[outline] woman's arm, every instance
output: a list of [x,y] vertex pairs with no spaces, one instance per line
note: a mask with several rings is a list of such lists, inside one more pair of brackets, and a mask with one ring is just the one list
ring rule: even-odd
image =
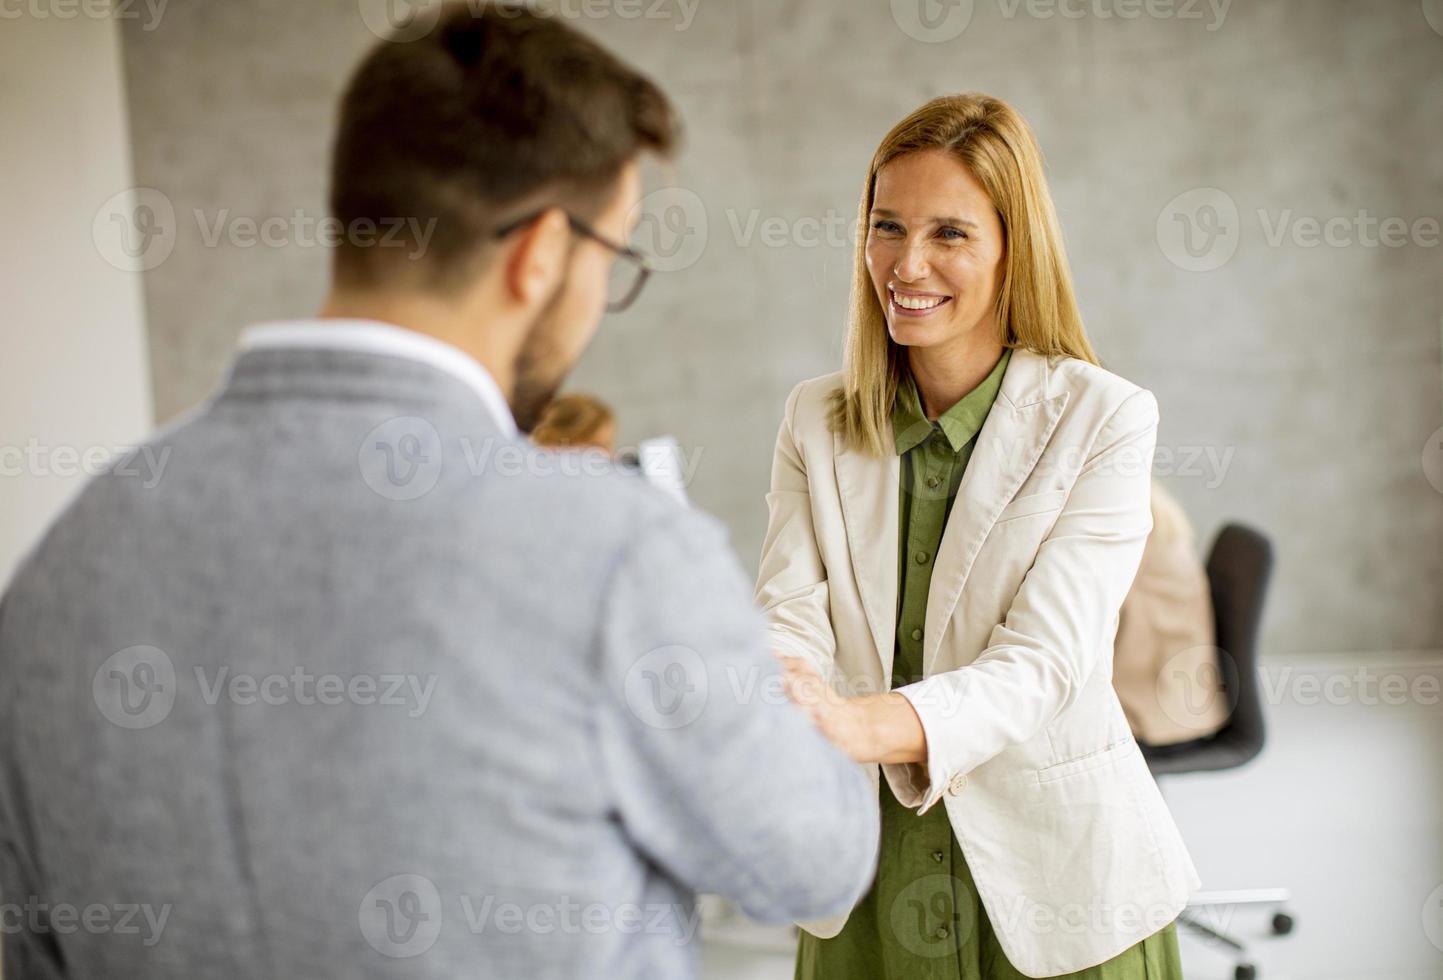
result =
[[754,599],[767,618],[769,635],[774,651],[805,660],[822,676],[830,679],[836,646],[830,620],[827,577],[815,536],[805,462],[794,435],[797,405],[806,382],[797,385],[788,397],[777,439],[768,497],[769,523],[763,547]]
[[896,692],[846,697],[824,683],[809,663],[799,658],[782,655],[785,686],[791,699],[804,708],[827,737],[857,762],[890,764],[923,763],[927,762],[927,742],[920,718],[906,697]]
[[[812,688],[806,672],[789,663],[789,690],[857,761],[880,761],[900,801],[923,812],[934,805],[953,776],[969,772],[1010,745],[1031,739],[1071,703],[1091,674],[1138,567],[1151,525],[1150,474],[1158,421],[1156,399],[1144,389],[1131,395],[1105,424],[1049,536],[1044,541],[1003,622],[992,630],[988,646],[973,663],[882,694],[848,699]],[[915,714],[909,718],[897,699],[904,700]]]

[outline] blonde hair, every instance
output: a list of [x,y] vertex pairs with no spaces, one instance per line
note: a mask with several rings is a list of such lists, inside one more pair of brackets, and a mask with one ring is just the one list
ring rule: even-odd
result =
[[887,134],[871,160],[860,203],[842,386],[835,394],[828,421],[849,445],[882,456],[888,452],[885,433],[905,359],[902,348],[891,340],[866,262],[866,247],[877,174],[882,167],[903,154],[938,148],[952,154],[982,186],[998,212],[1004,235],[1003,275],[995,311],[1003,347],[1022,348],[1044,355],[1062,354],[1098,364],[1078,310],[1059,223],[1046,183],[1042,155],[1026,122],[1008,103],[976,92],[932,99],[906,117]]
[[548,404],[531,434],[532,440],[538,445],[556,448],[592,445],[597,434],[608,424],[614,422],[614,412],[606,403],[591,395],[580,393],[571,393],[556,398]]

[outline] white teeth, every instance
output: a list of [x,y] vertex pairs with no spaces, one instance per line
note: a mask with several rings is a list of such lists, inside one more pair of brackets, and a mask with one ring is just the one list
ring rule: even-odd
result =
[[902,308],[912,310],[924,310],[933,308],[940,305],[945,301],[946,297],[907,297],[899,295],[894,292],[892,296],[895,303]]

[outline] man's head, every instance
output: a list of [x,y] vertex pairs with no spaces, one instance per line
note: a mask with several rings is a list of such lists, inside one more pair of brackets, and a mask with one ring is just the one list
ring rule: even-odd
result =
[[508,394],[519,425],[527,430],[587,345],[604,310],[613,262],[624,262],[608,244],[624,245],[641,192],[637,160],[645,152],[669,156],[679,139],[679,124],[667,99],[652,82],[556,18],[538,16],[518,6],[467,3],[448,8],[425,38],[404,43],[382,42],[362,61],[343,98],[331,174],[331,212],[345,230],[373,221],[383,232],[368,241],[346,233],[334,254],[332,313],[376,316],[436,335],[479,357]]

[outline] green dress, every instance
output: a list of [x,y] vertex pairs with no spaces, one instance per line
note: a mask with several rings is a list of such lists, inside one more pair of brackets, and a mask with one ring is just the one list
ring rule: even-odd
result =
[[[1008,961],[990,924],[944,806],[933,806],[924,816],[898,802],[884,778],[879,787],[882,837],[878,871],[871,889],[852,912],[840,935],[827,940],[801,932],[795,972],[796,980],[1012,980],[1024,977]],[[985,380],[932,423],[924,414],[913,380],[905,375],[891,416],[897,454],[902,455],[899,519],[899,590],[892,687],[922,680],[922,645],[927,595],[936,551],[977,436],[998,393],[1011,353],[1008,349]],[[1070,976],[1087,980],[1180,980],[1182,973],[1173,923],[1108,961]]]

